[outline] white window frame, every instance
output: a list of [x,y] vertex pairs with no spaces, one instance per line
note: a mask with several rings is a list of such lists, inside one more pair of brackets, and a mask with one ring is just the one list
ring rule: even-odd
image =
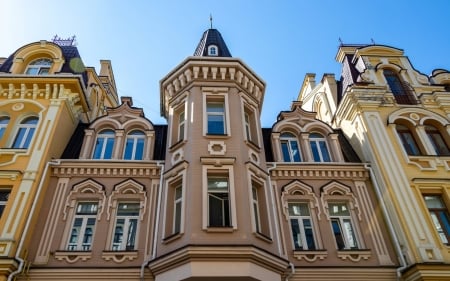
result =
[[174,187],[173,210],[173,221],[172,234],[176,234],[181,232],[182,223],[183,205],[183,186],[181,181],[180,183],[175,185]]
[[208,48],[208,56],[218,56],[218,46],[214,45],[209,45]]
[[[114,148],[116,144],[116,135],[114,130],[112,129],[104,129],[99,132],[100,133],[96,136],[95,143],[92,155],[92,159],[96,159],[100,160],[105,159],[112,159],[114,156]],[[113,142],[111,150],[111,158],[105,158],[105,154],[109,139],[113,139]],[[101,148],[100,154],[97,158],[95,156],[97,149],[98,143],[96,142],[100,139],[103,139],[102,147]]]
[[[99,207],[98,202],[90,202],[82,201],[77,203],[74,216],[72,222],[72,226],[69,231],[67,246],[67,251],[91,251],[94,239],[97,217]],[[94,220],[91,229],[92,233],[91,234],[91,238],[89,242],[84,242],[86,234],[86,230],[88,229],[88,222]],[[89,213],[81,213],[82,205],[90,205],[95,206],[95,212]],[[77,234],[76,240],[72,242],[73,233],[76,228],[75,223],[81,218],[81,224],[78,229],[79,231]]]
[[[293,133],[289,132],[282,132],[280,135],[280,140],[281,158],[283,162],[302,162],[303,160],[301,149],[298,139]],[[294,160],[295,155],[293,154],[292,143],[296,141],[297,146],[299,161]],[[286,143],[288,150],[290,160],[288,161],[284,158],[283,147],[283,143]],[[285,136],[288,135],[290,136]]]
[[[142,160],[144,157],[145,146],[146,140],[146,136],[144,132],[140,130],[133,130],[129,134],[128,133],[126,138],[125,143],[123,154],[123,159],[126,160]],[[143,149],[142,150],[142,154],[140,155],[140,159],[136,159],[138,155],[136,154],[137,152],[137,147],[139,143],[139,140],[142,140]],[[129,140],[133,141],[132,142],[131,154],[131,158],[126,158],[127,146]],[[140,133],[138,134],[133,134],[135,133]],[[113,150],[114,152],[114,148],[113,146]]]
[[10,190],[0,189],[0,219],[6,207],[11,191]]
[[178,124],[177,141],[179,142],[184,140],[185,139],[186,127],[186,112],[184,109],[180,111],[178,115]]
[[[314,132],[309,135],[309,142],[313,159],[316,162],[332,162],[330,151],[327,140],[321,133]],[[313,147],[313,143],[314,143],[318,153],[319,159],[315,159],[315,156]],[[324,153],[322,146],[321,148],[321,144],[325,144],[325,149],[326,151]],[[326,152],[328,156],[328,160],[325,159],[324,154]]]
[[255,229],[257,233],[261,233],[261,218],[259,202],[258,193],[258,187],[256,187],[252,182],[251,191],[252,197],[251,197],[253,213],[253,216],[255,224]]
[[[228,95],[227,96],[228,88],[205,88],[203,94],[203,135],[206,136],[216,137],[225,136],[230,136],[231,132],[229,116]],[[223,109],[224,107],[223,113],[211,112],[210,116],[223,116],[223,122],[224,130],[223,134],[214,134],[208,132],[208,115],[209,117],[208,108],[208,103],[219,103],[223,104]]]
[[52,66],[53,62],[51,59],[45,58],[39,58],[29,63],[26,69],[25,74],[30,75],[45,75],[49,74],[51,66]]
[[16,133],[12,144],[12,148],[21,149],[28,149],[32,141],[33,137],[36,132],[37,127],[39,120],[39,118],[35,116],[31,116],[24,118],[17,126]]
[[[229,165],[224,165],[219,168],[212,165],[202,165],[202,175],[203,202],[202,225],[204,230],[213,229],[237,229],[237,216],[236,211],[235,192],[235,188],[233,166]],[[209,227],[209,202],[208,179],[210,177],[216,177],[227,177],[228,179],[229,208],[230,226],[226,227]]]
[[[171,239],[175,239],[180,236],[184,233],[185,213],[185,205],[184,201],[186,197],[186,185],[185,181],[187,165],[185,162],[173,168],[173,173],[171,177],[165,179],[164,209],[163,211],[164,215],[163,224],[163,240],[168,243]],[[176,208],[178,203],[180,203],[180,213],[179,230],[177,233],[176,218]],[[181,197],[177,201],[176,194],[176,189],[180,187],[181,189]]]
[[[359,249],[360,247],[360,242],[358,241],[358,237],[357,230],[351,216],[351,211],[349,207],[349,202],[338,201],[340,202],[328,202],[328,209],[330,221],[331,228],[333,235],[335,238],[335,242],[338,250]],[[339,247],[339,243],[337,240],[335,232],[333,225],[334,221],[338,223],[339,229],[342,236],[342,242],[344,243],[344,247]],[[345,206],[348,212],[348,215],[338,215],[332,213],[332,207]],[[350,229],[348,228],[350,225]]]
[[[140,202],[119,202],[117,206],[115,223],[113,231],[112,244],[112,251],[131,251],[136,249],[137,245],[139,229],[140,211]],[[136,206],[137,204],[138,213],[137,215],[125,214],[120,214],[121,209],[120,207],[127,204]],[[122,232],[122,236],[120,241],[116,241],[117,229],[119,220],[124,220]],[[130,240],[134,241],[133,245],[129,245]],[[134,220],[134,230],[132,226]],[[132,246],[132,248],[128,247]]]
[[[311,215],[312,212],[310,208],[309,202],[299,202],[293,201],[295,202],[288,202],[289,224],[291,232],[292,239],[291,239],[294,250],[317,250],[317,241],[313,219]],[[308,209],[308,214],[291,214],[291,205],[306,205],[307,211]],[[309,226],[312,233],[312,237],[314,245],[314,248],[309,249],[308,240],[306,234],[305,220],[309,220],[310,226]],[[298,232],[299,237],[293,237],[293,229],[292,220],[296,220],[298,224],[299,230],[299,234]],[[296,241],[298,241],[298,247],[296,247]]]

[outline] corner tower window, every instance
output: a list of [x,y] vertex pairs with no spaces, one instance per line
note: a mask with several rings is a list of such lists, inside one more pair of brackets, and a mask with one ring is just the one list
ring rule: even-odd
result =
[[221,176],[208,176],[208,207],[209,227],[227,227],[231,226],[230,210],[228,177],[225,175]]
[[225,125],[225,109],[224,102],[220,101],[208,101],[207,104],[207,133],[213,135],[224,135],[226,134]]
[[214,45],[210,45],[208,48],[208,56],[218,56],[218,47]]
[[424,195],[424,199],[427,207],[431,216],[436,232],[437,231],[440,238],[443,243],[448,245],[450,240],[450,217],[447,209],[440,195]]
[[44,59],[38,59],[31,62],[28,66],[25,73],[29,75],[44,75],[49,74],[49,71],[52,64],[52,60],[43,58]]

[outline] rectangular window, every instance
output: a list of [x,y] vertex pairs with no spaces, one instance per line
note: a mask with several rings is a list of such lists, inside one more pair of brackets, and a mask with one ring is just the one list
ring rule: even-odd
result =
[[185,131],[185,111],[181,111],[178,116],[178,140],[176,141],[181,141],[185,139],[185,135],[184,137]]
[[212,176],[208,175],[208,227],[230,227],[231,225],[230,207],[229,184],[229,180],[227,176]]
[[91,251],[92,242],[95,226],[98,208],[98,204],[93,202],[80,202],[77,206],[72,228],[71,228],[68,246],[68,251]]
[[225,105],[223,101],[207,101],[206,107],[207,119],[207,134],[216,135],[225,135],[226,133]]
[[339,250],[346,249],[357,249],[358,247],[356,236],[352,223],[351,219],[350,212],[346,203],[329,203],[329,212],[331,223],[332,228],[336,243]]
[[258,145],[258,135],[255,115],[254,110],[250,107],[246,105],[244,105],[244,122],[245,136],[247,140],[248,141],[253,143],[254,144]]
[[174,212],[173,221],[173,233],[180,233],[181,229],[182,208],[182,189],[181,182],[174,190],[174,207],[173,214]]
[[293,241],[295,250],[312,250],[316,249],[316,245],[310,212],[308,205],[308,203],[289,203],[289,215],[292,234]]
[[432,221],[437,232],[443,244],[449,244],[450,238],[450,218],[449,213],[440,195],[424,195],[424,199],[427,207],[431,216]]
[[2,215],[4,210],[6,207],[7,202],[10,194],[10,190],[0,190],[0,219]]
[[116,220],[114,229],[112,249],[114,251],[128,251],[135,250],[138,222],[139,219],[140,205],[139,203],[119,203],[117,210]]

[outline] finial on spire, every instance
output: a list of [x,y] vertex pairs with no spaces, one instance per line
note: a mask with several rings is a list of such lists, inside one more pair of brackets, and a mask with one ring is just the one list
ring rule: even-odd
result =
[[213,24],[212,25],[213,20],[212,15],[210,13],[210,27],[212,30]]

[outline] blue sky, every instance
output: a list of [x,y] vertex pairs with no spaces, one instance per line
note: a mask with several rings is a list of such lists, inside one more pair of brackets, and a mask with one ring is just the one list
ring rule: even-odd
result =
[[49,40],[56,34],[65,38],[75,35],[84,64],[99,69],[99,59],[111,60],[120,96],[132,96],[135,106],[144,108],[145,115],[155,124],[167,123],[160,117],[159,104],[159,80],[188,56],[192,55],[204,31],[210,27],[209,14],[213,15],[213,26],[221,32],[233,56],[241,59],[266,82],[265,100],[261,120],[263,127],[271,127],[280,111],[289,110],[292,100],[296,99],[305,73],[316,73],[316,80],[320,80],[323,73],[334,73],[339,80],[341,66],[334,60],[340,40],[348,44],[362,44],[374,42],[403,49],[415,68],[428,76],[434,68],[450,69],[450,43],[449,28],[450,0],[413,1],[409,0],[308,0],[246,0],[170,0],[166,1],[146,0],[82,0],[72,1],[50,0],[1,0],[0,5],[0,29],[2,36],[0,47],[0,57],[7,57],[23,45],[44,39]]

